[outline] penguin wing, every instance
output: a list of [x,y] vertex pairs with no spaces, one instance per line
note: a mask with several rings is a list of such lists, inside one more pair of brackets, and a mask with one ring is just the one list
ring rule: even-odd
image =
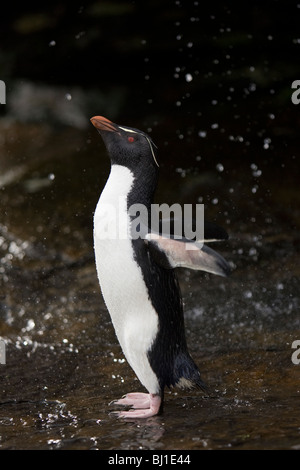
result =
[[228,276],[231,271],[231,269],[227,261],[219,254],[214,250],[204,245],[202,241],[195,241],[197,242],[182,238],[181,239],[169,238],[163,235],[155,233],[146,233],[145,240],[149,247],[150,252],[156,262],[165,268],[172,269],[178,267],[182,267],[196,270],[200,270],[222,276]]

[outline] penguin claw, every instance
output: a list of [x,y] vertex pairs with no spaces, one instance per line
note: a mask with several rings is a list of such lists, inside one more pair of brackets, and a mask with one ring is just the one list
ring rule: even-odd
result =
[[150,398],[149,394],[145,393],[140,393],[136,392],[138,393],[129,393],[125,395],[123,395],[121,399],[111,401],[109,405],[115,405],[130,406],[135,409],[148,408],[149,408],[150,404]]
[[162,401],[160,396],[151,394],[139,393],[130,393],[120,400],[116,400],[112,403],[120,405],[131,405],[132,409],[125,411],[114,411],[110,413],[118,418],[146,418],[154,416],[158,414],[160,409],[161,403]]

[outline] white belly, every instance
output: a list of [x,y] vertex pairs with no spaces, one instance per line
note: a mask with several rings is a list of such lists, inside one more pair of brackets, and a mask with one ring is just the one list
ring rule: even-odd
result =
[[127,195],[133,183],[133,176],[129,169],[113,164],[110,176],[102,193],[95,212],[94,221],[94,243],[97,271],[101,290],[119,341],[126,359],[133,369],[141,382],[150,393],[158,393],[159,389],[157,378],[151,368],[146,354],[150,349],[158,329],[158,317],[149,299],[148,292],[142,276],[141,269],[134,260],[132,244],[128,235],[129,221],[127,213]]

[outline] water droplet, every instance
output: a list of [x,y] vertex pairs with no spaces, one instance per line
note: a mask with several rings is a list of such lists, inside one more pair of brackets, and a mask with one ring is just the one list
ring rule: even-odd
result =
[[33,319],[29,319],[26,326],[26,331],[32,331],[30,330],[34,329],[35,325],[35,323]]
[[257,255],[257,251],[255,247],[251,247],[253,248],[250,248],[249,252],[249,256],[253,256]]
[[185,76],[185,80],[188,82],[191,82],[193,80],[193,76],[189,73],[188,72]]
[[207,134],[207,132],[205,131],[199,131],[198,134],[201,138],[205,138]]
[[77,40],[81,38],[81,37],[85,35],[85,31],[80,31],[79,33],[75,35],[75,39],[77,39]]

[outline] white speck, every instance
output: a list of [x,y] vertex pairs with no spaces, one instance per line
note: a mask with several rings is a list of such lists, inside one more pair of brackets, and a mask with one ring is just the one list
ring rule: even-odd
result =
[[253,72],[255,71],[255,67],[254,66],[250,66],[249,69],[252,73]]
[[212,204],[214,204],[214,205],[218,204],[218,198],[214,198],[213,200],[212,198]]
[[77,39],[77,40],[81,38],[81,37],[85,35],[85,31],[83,31],[79,32],[79,33],[75,35],[75,39]]
[[244,296],[244,297],[248,299],[252,298],[253,295],[251,291],[245,291]]
[[222,172],[224,171],[224,166],[220,163],[219,162],[216,166],[217,171]]
[[284,289],[284,285],[280,282],[279,282],[276,287],[278,291],[279,290],[283,290]]
[[184,169],[180,168],[176,168],[175,171],[180,174],[183,178],[186,176],[186,171]]
[[193,47],[193,43],[192,42],[188,42],[187,45],[188,49],[189,48]]
[[258,189],[258,186],[253,186],[251,190],[254,195],[257,191]]
[[275,120],[275,115],[273,113],[269,113],[271,114],[268,114],[268,117],[273,120],[274,118]]
[[185,76],[185,80],[188,82],[191,82],[193,80],[193,76],[189,73],[188,72]]
[[29,319],[27,323],[26,330],[27,331],[32,331],[30,330],[34,329],[35,325],[35,323],[33,319]]
[[66,93],[65,96],[66,100],[70,101],[72,99],[72,95],[70,93]]
[[47,439],[47,444],[50,445],[54,444],[57,445],[61,443],[61,439],[49,439],[48,441]]
[[219,126],[219,124],[217,123],[215,123],[211,125],[212,130],[213,129],[217,129]]
[[198,134],[201,138],[205,138],[207,134],[207,132],[205,131],[199,131]]
[[52,181],[55,179],[55,175],[52,173],[51,172],[48,176],[48,178],[51,182]]
[[257,251],[256,248],[252,247],[253,248],[250,248],[249,252],[249,256],[253,256],[257,255]]
[[181,106],[181,102],[179,101],[177,101],[176,104],[177,107],[180,107]]
[[265,149],[269,149],[270,143],[271,143],[271,139],[270,138],[266,138],[265,137],[264,142],[263,148]]
[[49,46],[52,47],[56,45],[56,41],[54,40],[53,40],[49,42]]

